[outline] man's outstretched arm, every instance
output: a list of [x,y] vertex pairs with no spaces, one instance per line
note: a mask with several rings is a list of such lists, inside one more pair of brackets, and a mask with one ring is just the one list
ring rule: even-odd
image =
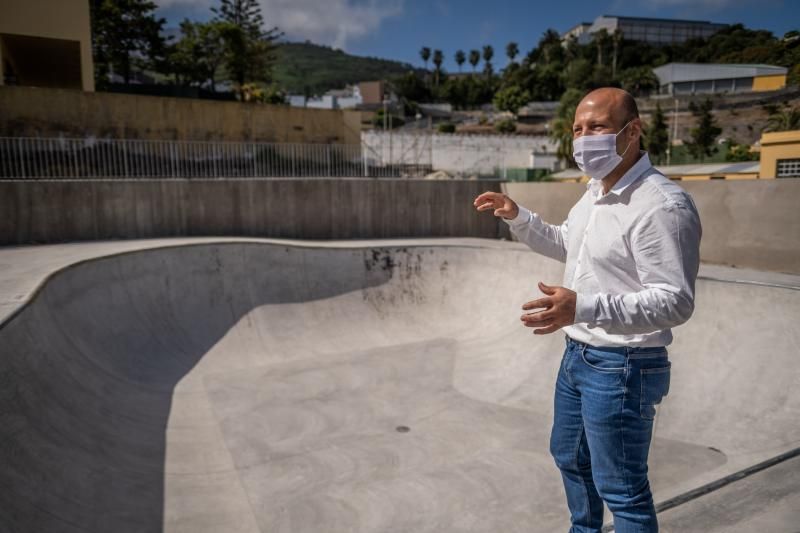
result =
[[523,207],[519,206],[507,195],[495,192],[485,192],[477,197],[473,203],[478,211],[485,211],[492,210],[494,215],[504,219],[509,225],[513,234],[522,242],[538,253],[562,262],[566,262],[567,250],[567,222],[559,226],[546,223],[536,214]]

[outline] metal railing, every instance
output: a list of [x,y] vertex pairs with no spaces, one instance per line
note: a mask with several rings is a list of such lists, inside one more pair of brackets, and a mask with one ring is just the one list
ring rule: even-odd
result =
[[380,148],[368,145],[181,141],[151,140],[0,137],[0,179],[95,179],[136,178],[213,178],[370,177],[423,177],[432,171],[429,152],[422,152],[402,161],[386,158]]

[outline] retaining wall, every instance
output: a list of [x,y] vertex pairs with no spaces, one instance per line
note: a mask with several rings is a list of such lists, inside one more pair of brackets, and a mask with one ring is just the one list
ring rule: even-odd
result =
[[[682,182],[681,186],[692,195],[699,211],[703,228],[701,244],[701,258],[704,262],[800,274],[800,179],[732,181],[717,180]],[[546,221],[559,223],[565,219],[571,207],[585,191],[585,184],[553,183],[508,183],[503,185],[504,191],[520,203],[540,213]]]
[[273,105],[98,92],[82,92],[77,90],[0,86],[0,136],[67,137],[101,137],[158,140],[235,141],[360,144],[360,114],[354,111],[307,109]]
[[[394,179],[227,179],[223,180],[33,181],[0,182],[0,245],[107,239],[125,239],[174,236],[252,236],[319,239],[461,236],[492,238],[508,236],[507,227],[489,214],[475,214],[471,204],[475,196],[485,190],[500,190],[501,184],[495,181],[441,181]],[[774,180],[685,182],[681,184],[692,194],[700,212],[703,228],[701,258],[706,262],[800,274],[800,180]],[[501,188],[520,203],[540,213],[546,221],[561,223],[586,186],[579,184],[550,183],[504,183]]]
[[480,216],[473,211],[472,200],[483,190],[499,190],[499,182],[471,181],[433,181],[398,179],[225,179],[221,180],[129,180],[0,182],[0,245],[112,239],[128,239],[177,236],[252,236],[306,239],[331,239],[460,236],[495,238],[508,232],[490,215]]

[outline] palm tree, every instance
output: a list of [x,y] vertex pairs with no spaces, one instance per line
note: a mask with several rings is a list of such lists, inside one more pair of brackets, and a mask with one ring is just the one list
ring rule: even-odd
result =
[[481,53],[477,50],[471,50],[469,54],[469,62],[471,65],[474,73],[477,66],[480,61],[481,57]]
[[575,89],[568,89],[560,98],[559,105],[556,111],[556,117],[551,122],[548,134],[557,144],[556,154],[559,160],[564,162],[571,167],[575,165],[573,157],[573,126],[575,109],[583,95],[582,91]]
[[425,64],[425,69],[427,72],[428,68],[428,62],[431,56],[431,49],[428,47],[422,47],[420,51],[420,56],[423,60]]
[[456,63],[457,63],[459,70],[459,72],[461,72],[462,66],[465,61],[466,61],[466,56],[463,50],[459,50],[455,52],[454,58]]
[[771,114],[768,119],[767,126],[764,131],[769,132],[789,131],[794,130],[800,130],[800,106],[796,106],[791,108],[787,107],[781,110],[778,110]]
[[437,49],[433,53],[433,62],[435,65],[435,83],[437,87],[440,81],[441,69],[441,64],[442,66],[444,56],[442,51]]
[[602,67],[603,64],[603,52],[607,45],[609,39],[609,35],[606,29],[604,28],[598,31],[594,34],[593,38],[597,51],[597,64]]
[[621,30],[615,29],[611,37],[613,41],[612,71],[612,78],[616,78],[617,64],[618,54],[619,50],[619,46],[623,38],[623,34]]
[[515,58],[519,52],[518,46],[516,42],[509,42],[506,46],[506,54],[510,61],[510,63],[513,63]]
[[492,67],[491,60],[494,54],[494,50],[491,45],[483,46],[482,53],[483,58],[485,63],[484,70],[488,78],[490,78],[492,73]]

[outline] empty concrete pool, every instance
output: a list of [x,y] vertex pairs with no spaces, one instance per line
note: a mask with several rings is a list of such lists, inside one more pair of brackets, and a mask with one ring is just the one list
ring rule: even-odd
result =
[[[444,240],[314,244],[246,239],[184,239],[9,248],[0,251],[3,323],[0,327],[0,530],[29,532],[501,532],[566,531],[568,519],[560,477],[548,453],[553,385],[564,343],[562,333],[537,338],[519,324],[520,305],[537,294],[536,281],[560,283],[562,265],[537,256],[518,244],[476,240]],[[704,269],[694,319],[674,332],[672,387],[657,416],[650,475],[657,501],[665,501],[797,447],[800,440],[800,368],[798,364],[800,293],[792,277],[740,279],[732,269]],[[770,500],[780,520],[798,520],[793,488]]]

